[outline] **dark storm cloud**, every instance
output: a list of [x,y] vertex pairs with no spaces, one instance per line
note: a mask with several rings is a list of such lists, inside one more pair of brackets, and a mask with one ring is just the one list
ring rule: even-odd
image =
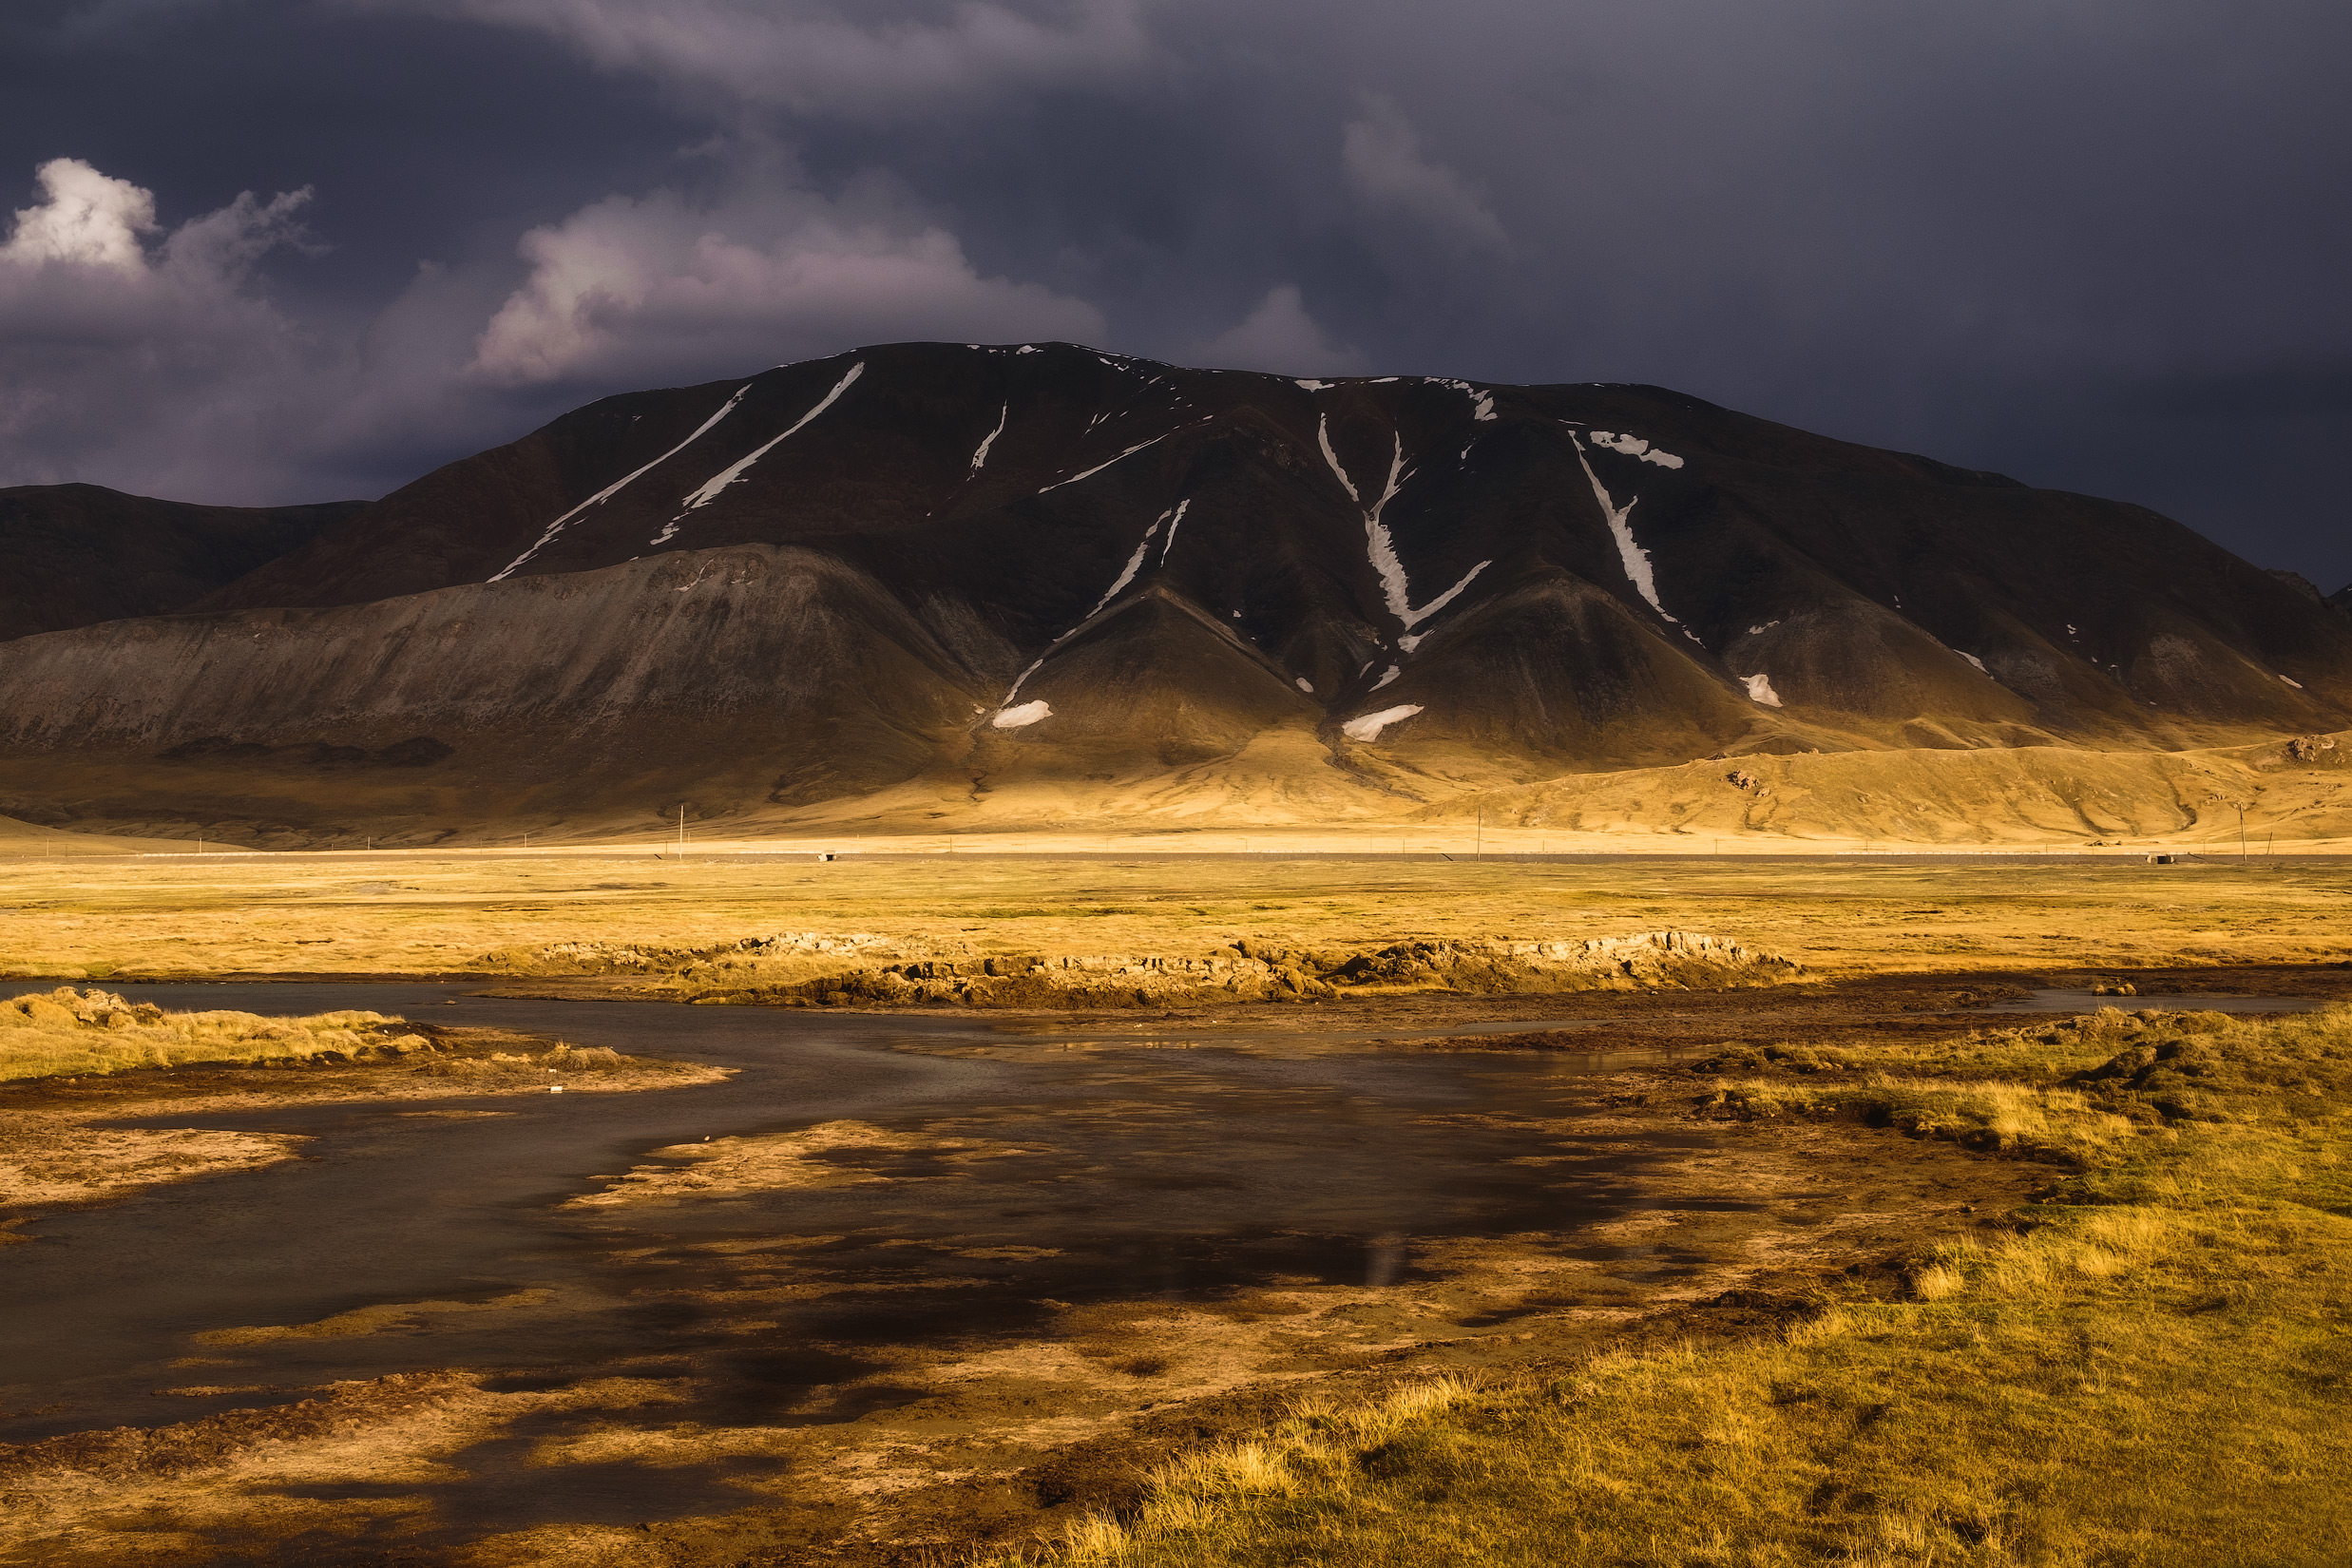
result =
[[[1134,354],[1313,373],[1367,369],[1529,380],[1653,380],[1786,422],[2155,506],[2264,563],[2352,579],[2352,540],[2335,477],[2352,423],[2352,315],[2340,281],[2352,252],[2352,114],[2339,86],[2352,15],[2331,2],[2228,8],[2153,0],[1892,8],[1873,0],[1461,4],[1098,0],[832,6],[746,0],[34,0],[0,22],[0,177],[52,228],[35,167],[63,157],[155,197],[134,270],[53,256],[0,261],[0,478],[87,478],[221,499],[374,490],[607,390],[722,375],[880,338],[1083,336]],[[121,300],[110,333],[61,331],[60,295]],[[201,268],[171,254],[191,220],[244,236]]]

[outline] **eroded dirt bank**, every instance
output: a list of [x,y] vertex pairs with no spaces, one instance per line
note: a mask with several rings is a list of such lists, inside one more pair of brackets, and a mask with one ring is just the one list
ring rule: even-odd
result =
[[[1463,1368],[1507,1376],[1622,1344],[1769,1329],[1826,1276],[1885,1276],[1918,1247],[1997,1217],[2056,1174],[2050,1165],[1856,1126],[1707,1120],[1701,1058],[1725,1045],[1961,1034],[1978,1023],[1938,1010],[2081,975],[2014,975],[1896,985],[1590,997],[1586,1028],[1549,1027],[1528,999],[1404,996],[1360,1005],[1251,1009],[1245,1045],[1231,1008],[1087,1033],[1065,1017],[889,1038],[893,1056],[999,1075],[962,1109],[936,1100],[663,1138],[540,1200],[598,1266],[581,1278],[360,1303],[296,1321],[213,1321],[186,1335],[143,1422],[55,1426],[0,1453],[14,1561],[47,1564],[254,1562],[444,1564],[940,1563],[977,1540],[1019,1539],[1127,1495],[1140,1468],[1176,1448],[1257,1423],[1295,1391]],[[1405,1201],[1334,1200],[1264,1220],[1258,1189],[1303,1166],[1338,1167],[1340,1188],[1386,1179]],[[2352,974],[2311,971],[2162,976],[2210,990],[2342,994]],[[595,1346],[570,1337],[601,1314],[624,1329]],[[1077,1085],[1055,1099],[1023,1076],[1048,1069]],[[1405,1042],[1446,1025],[1503,1031]]]

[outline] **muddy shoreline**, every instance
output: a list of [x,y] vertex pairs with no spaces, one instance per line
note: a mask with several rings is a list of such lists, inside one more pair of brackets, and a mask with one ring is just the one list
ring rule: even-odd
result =
[[[1767,1331],[1829,1280],[1899,1282],[1903,1256],[2003,1214],[2055,1176],[2055,1167],[1852,1126],[1702,1123],[1691,1063],[1720,1044],[1912,1039],[2024,1022],[1945,1009],[2059,983],[2160,983],[2123,1005],[2173,1006],[2201,991],[2352,996],[2352,972],[2302,966],[1932,977],[1735,992],[1433,997],[1098,1017],[991,1015],[942,1035],[936,1019],[827,1010],[851,1044],[783,1081],[781,1125],[714,1123],[710,1156],[654,1127],[702,1094],[598,1096],[644,1114],[646,1134],[511,1213],[578,1214],[560,1234],[591,1264],[592,1287],[507,1276],[460,1292],[322,1298],[316,1317],[201,1319],[141,1395],[154,1414],[75,1426],[70,1408],[39,1415],[11,1373],[0,1478],[13,1519],[6,1561],[569,1563],[941,1562],[967,1545],[1025,1539],[1083,1510],[1119,1506],[1151,1463],[1186,1445],[1252,1427],[1307,1388],[1362,1389],[1443,1369],[1505,1379],[1540,1374],[1613,1348]],[[545,1092],[405,1106],[331,1068],[118,1076],[184,1079],[183,1117],[285,1137],[301,1116],[331,1168],[337,1139],[526,1131]],[[1372,1208],[1252,1221],[1253,1150],[1216,1143],[1257,1118],[1271,1139],[1328,1139],[1314,1157],[1426,1182],[1391,1233]],[[879,1065],[923,1088],[917,1100],[801,1115],[847,1067]],[[82,1083],[17,1094],[61,1111],[140,1103],[137,1085]],[[692,1008],[748,1041],[770,1010]],[[181,1186],[189,1201],[293,1170]],[[1076,1083],[1061,1099],[1039,1098],[1040,1071]],[[603,1314],[626,1334],[565,1339]],[[1446,1035],[1559,1018],[1578,1026]],[[633,1029],[686,1009],[624,1009]],[[113,1231],[88,1210],[83,1248]],[[1140,1200],[1171,1215],[1132,1230]],[[46,1249],[10,1247],[0,1269]]]

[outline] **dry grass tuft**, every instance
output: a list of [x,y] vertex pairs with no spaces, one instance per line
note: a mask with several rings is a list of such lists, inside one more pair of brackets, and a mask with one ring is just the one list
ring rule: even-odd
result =
[[396,1031],[397,1019],[368,1011],[339,1011],[299,1019],[268,1018],[236,1011],[171,1013],[101,990],[61,989],[0,1002],[0,1080],[100,1074],[196,1063],[350,1059],[363,1052],[401,1054],[426,1047],[422,1037]]

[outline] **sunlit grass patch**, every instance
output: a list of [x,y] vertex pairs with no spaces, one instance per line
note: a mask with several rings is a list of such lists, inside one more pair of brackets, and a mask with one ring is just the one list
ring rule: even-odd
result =
[[1922,1250],[1894,1300],[1831,1290],[1778,1334],[1724,1347],[1600,1356],[1567,1374],[1483,1391],[1448,1379],[1346,1408],[1304,1407],[1268,1431],[1166,1466],[1132,1515],[1088,1519],[1045,1551],[1053,1559],[1113,1568],[1324,1563],[1406,1568],[1463,1563],[1627,1568],[1987,1565],[2340,1564],[2352,1555],[2352,1009],[2267,1022],[2163,1013],[2100,1023],[2112,1055],[2085,1065],[2080,1031],[2017,1031],[1983,1048],[2018,1055],[2018,1078],[1901,1076],[1884,1058],[1851,1084],[1802,1071],[1725,1085],[1753,1107],[1823,1107],[1850,1096],[1914,1118],[1912,1131],[2062,1155],[2078,1168],[2045,1199],[1969,1239]]
[[236,1011],[170,1012],[100,990],[59,989],[0,1002],[0,1080],[105,1074],[132,1069],[171,1067],[193,1062],[313,1060],[331,1055],[351,1056],[363,1051],[401,1053],[425,1046],[423,1038],[399,1031],[397,1019],[369,1011],[336,1011],[305,1018],[270,1018]]

